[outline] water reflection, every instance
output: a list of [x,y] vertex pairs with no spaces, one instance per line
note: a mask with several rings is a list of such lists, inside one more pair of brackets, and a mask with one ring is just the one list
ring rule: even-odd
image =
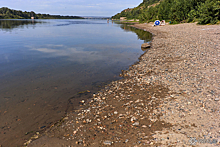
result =
[[27,29],[29,25],[32,25],[34,27],[37,23],[41,23],[43,22],[32,20],[0,20],[0,29],[8,31],[16,28],[22,28],[27,27]]
[[74,24],[106,24],[102,22],[103,23],[99,22],[95,22],[82,20],[70,20],[72,21],[68,20],[70,21],[64,21],[66,22],[59,24],[54,25],[57,26],[66,26]]
[[121,24],[120,27],[121,28],[126,31],[129,32],[131,31],[137,34],[138,38],[138,39],[143,40],[144,40],[145,44],[147,42],[150,42],[152,37],[152,34],[143,30],[139,29],[129,26],[130,25],[132,24]]
[[[130,58],[137,55],[132,52],[126,50],[132,46],[126,45],[112,45],[96,44],[98,45],[91,44],[83,45],[85,46],[72,47],[64,45],[57,45],[47,44],[49,45],[39,46],[25,46],[31,51],[39,52],[42,58],[49,58],[53,57],[57,58],[61,57],[65,57],[65,60],[77,62],[83,64],[87,63],[86,64],[97,61],[105,62],[109,62],[107,63],[110,64],[118,62],[129,62]],[[123,59],[125,60],[120,60]]]
[[[66,113],[76,109],[80,100],[90,98],[92,93],[94,93],[101,89],[100,83],[109,83],[109,81],[120,79],[119,75],[121,70],[125,70],[137,60],[143,52],[141,49],[142,40],[149,41],[151,36],[147,32],[126,26],[120,27],[116,24],[107,24],[105,20],[39,20],[33,22],[29,20],[0,20],[0,30],[6,30],[6,32],[0,31],[1,44],[0,55],[0,112],[8,112],[0,117],[0,123],[12,122],[10,131],[0,127],[0,132],[5,132],[6,134],[0,133],[0,142],[5,141],[3,146],[21,146],[23,140],[30,138],[33,134],[24,135],[31,130],[34,132],[39,131],[40,126],[51,126],[51,123],[60,119]],[[78,92],[87,90],[92,92],[87,95],[79,95]],[[122,30],[135,32],[137,34],[126,32]],[[16,117],[23,121],[14,121]],[[74,98],[73,101],[69,102],[69,98]],[[23,28],[21,29],[13,29],[15,28]],[[43,22],[42,24],[35,24]]]
[[101,56],[98,55],[98,51],[84,51],[84,47],[71,47],[63,45],[55,45],[49,44],[41,47],[37,46],[28,46],[30,51],[36,51],[45,54],[41,54],[42,57],[66,57],[66,59],[70,61],[85,62],[89,62],[97,60],[100,60]]

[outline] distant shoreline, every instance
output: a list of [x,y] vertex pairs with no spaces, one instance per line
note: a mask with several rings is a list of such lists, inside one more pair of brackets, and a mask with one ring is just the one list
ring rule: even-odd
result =
[[20,10],[16,10],[10,9],[6,7],[2,7],[1,9],[0,7],[0,19],[84,19],[84,17],[76,16],[65,16],[57,15],[43,14],[37,13],[36,15],[36,13],[32,11],[30,12],[26,12],[26,11],[24,12]]

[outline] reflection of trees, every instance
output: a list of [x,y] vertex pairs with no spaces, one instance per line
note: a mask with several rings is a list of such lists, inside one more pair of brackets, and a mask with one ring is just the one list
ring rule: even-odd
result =
[[137,34],[138,38],[138,39],[143,40],[145,41],[143,42],[147,42],[151,41],[152,37],[152,34],[143,30],[132,27],[131,27],[127,24],[121,24],[121,26],[120,27],[126,31],[131,31]]
[[20,28],[18,27],[23,28],[25,26],[27,26],[31,24],[31,25],[35,25],[37,23],[41,23],[43,22],[39,22],[32,20],[33,21],[29,20],[0,20],[0,29],[6,30],[10,30],[16,28]]

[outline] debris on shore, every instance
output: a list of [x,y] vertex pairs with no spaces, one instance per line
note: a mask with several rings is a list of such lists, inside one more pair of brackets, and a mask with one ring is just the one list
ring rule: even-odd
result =
[[141,48],[148,49],[146,48],[150,48],[150,44],[148,43],[143,43],[141,46]]

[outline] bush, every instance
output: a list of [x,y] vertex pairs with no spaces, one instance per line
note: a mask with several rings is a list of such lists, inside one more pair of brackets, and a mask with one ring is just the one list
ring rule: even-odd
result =
[[220,19],[220,1],[214,1],[208,0],[204,3],[200,3],[202,4],[198,6],[198,23],[201,24],[216,24]]

